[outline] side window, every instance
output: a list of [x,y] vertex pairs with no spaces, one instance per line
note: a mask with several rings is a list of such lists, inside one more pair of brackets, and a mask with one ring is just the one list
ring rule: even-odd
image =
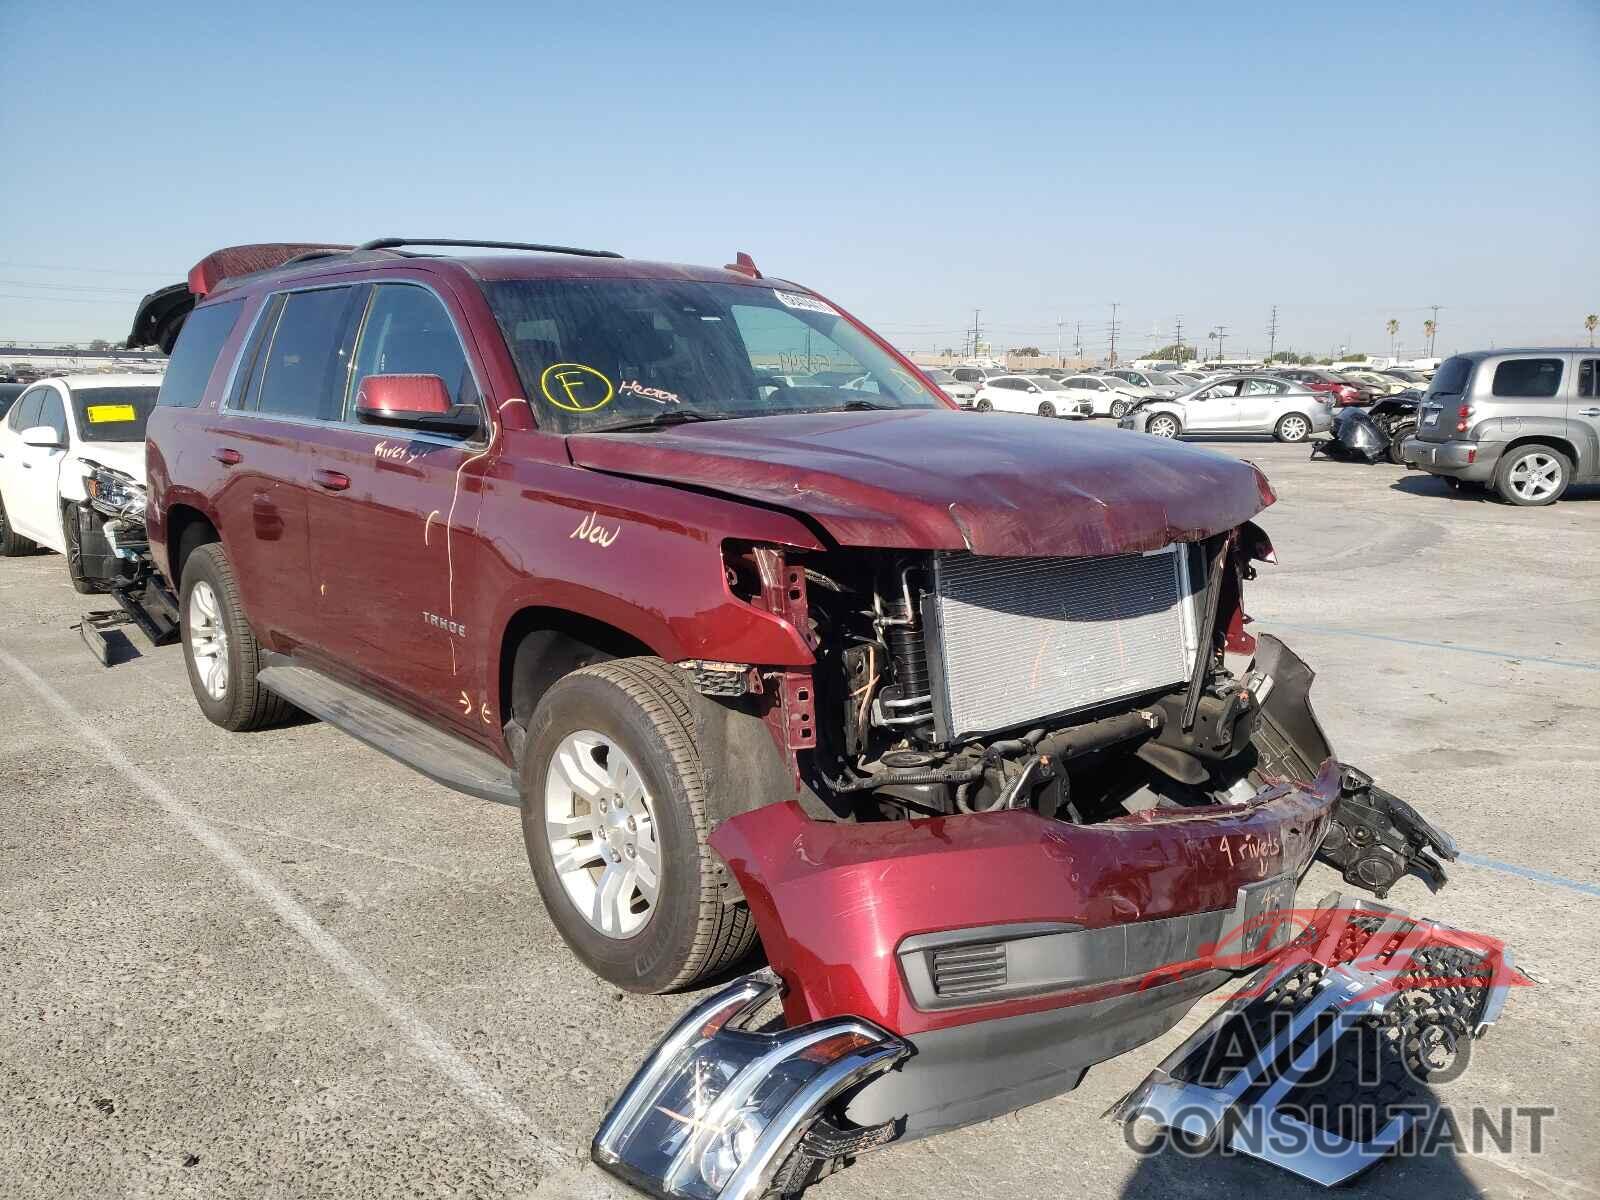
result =
[[48,388],[43,391],[39,416],[36,424],[47,426],[54,430],[59,441],[65,446],[69,441],[68,428],[64,405],[60,392],[54,388]]
[[1509,360],[1497,365],[1493,379],[1492,392],[1494,396],[1519,398],[1549,398],[1558,394],[1562,372],[1562,360],[1553,358]]
[[343,316],[352,289],[346,287],[291,293],[285,300],[276,327],[263,352],[259,380],[249,407],[259,412],[316,420],[338,420],[342,411],[342,396],[333,385],[333,372],[344,327]]
[[478,405],[479,395],[463,346],[441,301],[424,287],[402,284],[381,284],[375,287],[361,330],[347,391],[346,412],[353,412],[354,398],[363,379],[370,375],[405,374],[429,374],[441,377],[455,405]]
[[41,424],[38,419],[43,397],[46,389],[36,388],[23,394],[15,403],[8,418],[9,428],[18,433]]
[[232,332],[243,303],[241,299],[197,308],[186,321],[170,357],[157,399],[159,406],[195,408],[201,403],[209,380],[224,343]]
[[1600,381],[1597,381],[1597,375],[1600,375],[1600,359],[1585,359],[1580,362],[1579,381],[1579,394],[1581,398],[1592,399],[1600,396]]

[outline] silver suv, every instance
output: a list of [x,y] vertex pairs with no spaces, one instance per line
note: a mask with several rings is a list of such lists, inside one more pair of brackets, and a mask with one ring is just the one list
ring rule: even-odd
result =
[[1600,482],[1600,351],[1591,348],[1477,351],[1452,357],[1442,363],[1421,403],[1416,434],[1403,441],[1406,465],[1453,480],[1491,486],[1506,502],[1527,507],[1554,503],[1571,483]]

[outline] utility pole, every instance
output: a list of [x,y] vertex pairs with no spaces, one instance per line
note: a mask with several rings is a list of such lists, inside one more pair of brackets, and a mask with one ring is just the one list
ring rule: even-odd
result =
[[1217,342],[1217,360],[1221,361],[1225,358],[1224,351],[1224,344],[1227,331],[1225,325],[1219,325],[1210,330],[1209,337]]
[[1438,305],[1431,305],[1433,317],[1430,327],[1431,332],[1429,336],[1427,356],[1431,358],[1435,356],[1435,345],[1437,334],[1437,315],[1442,306]]
[[1057,325],[1058,335],[1057,358],[1057,367],[1060,368],[1064,367],[1064,348],[1063,343],[1065,322],[1064,317],[1058,318]]
[[980,309],[975,308],[972,327],[970,331],[970,357],[974,358],[978,357],[981,334],[979,319]]
[[1268,360],[1270,361],[1275,351],[1275,344],[1278,327],[1278,306],[1273,305],[1271,309],[1271,315],[1268,328],[1269,340],[1269,351]]
[[1182,334],[1183,328],[1181,314],[1175,319],[1176,333],[1177,361],[1180,368],[1182,367],[1184,361],[1182,355],[1183,345]]
[[1117,365],[1116,342],[1118,331],[1117,315],[1120,303],[1113,302],[1111,306],[1110,344],[1109,351],[1109,365],[1112,369]]
[[1075,323],[1075,355],[1077,362],[1081,365],[1083,361],[1083,346],[1081,336],[1081,320]]

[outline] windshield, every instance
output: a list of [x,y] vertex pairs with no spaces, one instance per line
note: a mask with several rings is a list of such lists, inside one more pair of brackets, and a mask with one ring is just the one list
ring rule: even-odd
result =
[[1179,386],[1181,382],[1171,375],[1160,373],[1152,373],[1147,376],[1150,384],[1154,386]]
[[869,408],[948,408],[948,403],[829,305],[809,295],[761,286],[652,279],[494,281],[481,286],[510,349],[539,426],[567,433],[596,432],[647,423]]
[[146,422],[157,401],[158,385],[145,387],[113,387],[74,389],[72,395],[77,427],[82,440],[92,442],[142,442],[145,437]]
[[940,384],[956,382],[958,381],[947,371],[937,368],[931,368],[925,367],[921,370],[932,381]]
[[1040,376],[1029,376],[1028,381],[1043,391],[1060,391],[1065,389],[1061,383],[1048,377]]

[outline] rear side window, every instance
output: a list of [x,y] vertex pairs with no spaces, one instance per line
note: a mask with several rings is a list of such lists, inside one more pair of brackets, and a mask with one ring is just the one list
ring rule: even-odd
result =
[[337,421],[342,416],[342,392],[332,388],[332,369],[338,357],[351,288],[345,287],[291,293],[284,303],[276,327],[262,355],[259,382],[253,390],[251,408],[259,412],[319,421]]
[[161,384],[157,404],[170,407],[195,408],[200,404],[217,359],[226,340],[233,329],[242,306],[242,299],[198,308],[186,320],[168,363],[167,370]]
[[1591,399],[1600,396],[1600,380],[1597,380],[1597,374],[1600,374],[1600,359],[1583,359],[1580,364],[1579,387],[1579,394],[1582,398]]
[[1462,357],[1449,358],[1440,366],[1433,379],[1429,390],[1434,393],[1453,395],[1464,394],[1472,372],[1473,360]]
[[1498,365],[1495,371],[1492,388],[1494,396],[1519,398],[1549,398],[1558,394],[1562,372],[1562,360],[1554,358],[1508,360]]

